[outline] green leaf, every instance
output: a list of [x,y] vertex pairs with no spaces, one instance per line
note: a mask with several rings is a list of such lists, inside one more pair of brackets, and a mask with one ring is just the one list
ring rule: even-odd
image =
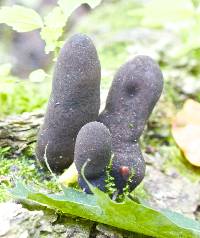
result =
[[0,23],[4,23],[10,26],[15,30],[19,32],[26,32],[34,30],[42,27],[43,26],[43,22],[40,16],[37,12],[32,9],[16,5],[11,6],[13,7],[7,7],[7,6],[0,8]]
[[66,18],[63,12],[60,7],[55,7],[44,19],[44,26],[41,31],[41,38],[45,41],[46,45],[45,49],[46,53],[48,53],[55,50],[59,45],[59,38],[62,36],[63,32],[63,28],[66,24]]
[[53,195],[49,195],[33,191],[25,186],[21,182],[17,182],[16,187],[9,192],[16,198],[26,202],[31,201],[63,213],[74,215],[113,226],[130,231],[150,236],[164,238],[169,237],[173,238],[177,237],[186,238],[195,238],[200,237],[200,223],[185,217],[180,214],[169,211],[158,211],[144,204],[140,204],[126,197],[123,203],[117,203],[110,199],[108,195],[90,185],[94,195],[88,195],[82,192],[80,192],[71,188],[65,188],[63,194]]
[[90,1],[84,0],[75,0],[71,1],[67,0],[59,0],[58,3],[59,6],[55,7],[44,19],[44,26],[41,31],[41,38],[45,41],[46,45],[45,49],[46,53],[48,53],[54,51],[62,45],[64,43],[59,40],[63,34],[63,29],[69,17],[75,9],[79,7],[80,5],[84,3],[88,3],[92,8],[96,7],[101,1],[102,0],[88,0]]
[[70,15],[71,15],[74,10],[83,4],[86,3],[89,5],[90,5],[91,8],[95,8],[97,6],[101,3],[101,0],[76,0],[70,1],[72,0],[59,0],[58,3],[58,4],[61,8],[63,11],[67,20]]

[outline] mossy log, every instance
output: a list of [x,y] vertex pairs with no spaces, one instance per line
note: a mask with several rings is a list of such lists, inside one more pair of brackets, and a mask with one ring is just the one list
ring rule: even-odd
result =
[[[199,191],[200,187],[199,181],[194,182],[181,174],[179,172],[176,168],[165,170],[163,168],[163,164],[165,163],[165,159],[161,157],[151,156],[145,156],[146,164],[147,168],[145,177],[142,186],[144,191],[148,196],[148,202],[155,207],[160,208],[167,208],[184,214],[192,218],[199,217],[200,194],[195,191]],[[14,156],[19,156],[23,151],[28,149],[35,144],[36,139],[36,135],[41,124],[42,123],[44,114],[41,112],[27,113],[17,116],[10,116],[0,120],[0,147],[11,147]],[[49,231],[43,231],[42,225],[33,232],[40,232],[41,237],[48,237],[49,234],[52,237],[62,237],[60,234],[62,233],[63,237],[96,237],[100,238],[107,237],[136,237],[135,234],[122,231],[100,224],[93,223],[89,228],[87,226],[87,235],[83,236],[82,225],[82,220],[77,224],[77,219],[65,218],[69,221],[70,219],[70,224],[74,223],[73,230],[67,229],[69,223],[57,221],[62,230],[57,232],[57,227],[52,226],[51,222],[48,222]],[[16,226],[9,226],[7,232],[3,232],[1,222],[3,218],[0,211],[0,236],[5,238],[12,237],[7,234],[12,234],[17,226],[21,226],[20,223],[16,223]],[[24,210],[16,204],[16,209],[19,209],[19,214],[24,212],[30,215],[30,219],[35,213],[29,213],[29,210]],[[21,231],[26,233],[27,237],[31,237],[33,230],[30,231],[24,226]],[[8,224],[15,224],[14,217],[15,212],[12,213],[8,219]],[[42,210],[41,209],[39,213],[41,224],[43,224],[43,219],[47,219]],[[4,209],[8,204],[1,204],[0,208]],[[67,231],[71,232],[70,235],[66,233]],[[14,210],[15,210],[15,205],[12,205]],[[78,236],[76,232],[78,232],[80,236]],[[22,218],[22,224],[24,222]]]

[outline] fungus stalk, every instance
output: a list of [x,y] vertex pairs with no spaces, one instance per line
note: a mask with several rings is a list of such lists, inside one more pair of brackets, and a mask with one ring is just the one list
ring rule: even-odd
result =
[[72,164],[74,159],[74,148],[77,135],[82,126],[89,122],[97,119],[100,105],[100,83],[101,71],[99,59],[94,45],[89,37],[81,34],[78,34],[71,37],[62,48],[55,67],[52,85],[52,91],[49,100],[48,105],[43,124],[38,134],[36,150],[36,155],[39,161],[45,166],[44,156],[45,148],[48,142],[48,147],[47,156],[49,165],[52,171],[57,172],[61,172]]
[[[112,138],[112,151],[114,155],[112,169],[111,173],[114,178],[116,186],[122,194],[124,189],[128,184],[130,192],[141,182],[145,174],[145,162],[142,155],[138,141],[143,131],[145,125],[153,109],[161,94],[163,86],[163,77],[158,65],[149,57],[140,55],[121,66],[116,74],[112,83],[107,99],[105,109],[99,116],[98,121],[103,123],[110,131]],[[134,171],[131,181],[127,181],[127,178],[131,171]]]

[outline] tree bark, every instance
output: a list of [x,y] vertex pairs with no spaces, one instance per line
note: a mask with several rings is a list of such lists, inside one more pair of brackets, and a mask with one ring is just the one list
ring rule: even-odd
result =
[[0,147],[11,147],[14,154],[17,155],[26,149],[36,141],[36,137],[39,127],[42,123],[44,114],[39,112],[37,113],[25,113],[21,115],[17,116],[10,116],[6,118],[0,120]]

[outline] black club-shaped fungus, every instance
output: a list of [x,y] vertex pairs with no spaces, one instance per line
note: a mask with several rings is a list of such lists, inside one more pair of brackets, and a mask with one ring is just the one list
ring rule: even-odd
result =
[[130,192],[142,181],[145,174],[145,164],[138,141],[143,131],[145,125],[153,109],[161,94],[163,87],[163,77],[159,67],[150,57],[141,55],[136,57],[122,66],[118,71],[115,76],[107,98],[105,110],[99,116],[98,121],[102,122],[110,130],[112,137],[112,151],[114,155],[112,170],[112,174],[115,179],[115,183],[120,193],[122,193],[128,182]]
[[90,193],[90,190],[87,184],[83,178],[81,174],[83,166],[85,165],[84,175],[89,182],[100,189],[104,191],[105,189],[106,169],[110,162],[111,156],[111,136],[109,131],[106,126],[99,122],[90,122],[81,128],[79,132],[76,140],[75,149],[74,160],[79,176],[79,184],[85,192]]
[[73,161],[75,141],[77,135],[82,126],[89,122],[97,119],[100,105],[100,79],[101,75],[100,64],[95,47],[89,37],[81,34],[77,34],[70,38],[65,44],[61,50],[55,69],[52,85],[52,90],[49,101],[43,124],[39,132],[38,137],[36,151],[37,158],[45,165],[44,153],[46,148],[46,158],[51,169],[56,172],[59,172],[68,167]]

